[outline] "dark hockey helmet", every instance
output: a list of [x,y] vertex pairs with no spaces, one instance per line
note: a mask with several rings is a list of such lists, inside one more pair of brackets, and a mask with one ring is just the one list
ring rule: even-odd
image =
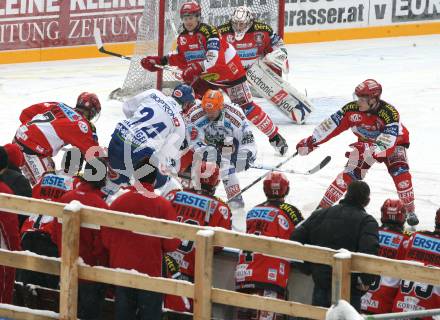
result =
[[180,84],[175,87],[173,91],[172,96],[182,107],[184,111],[190,107],[195,103],[195,94],[193,89],[191,86],[184,84]]
[[381,208],[381,222],[384,223],[392,223],[400,225],[404,225],[406,218],[406,210],[402,201],[398,199],[392,200],[394,199],[386,199]]
[[436,211],[435,224],[436,229],[439,229],[440,231],[440,208]]
[[180,9],[180,17],[182,18],[185,16],[194,15],[198,17],[202,16],[201,15],[201,8],[199,4],[197,2],[193,1],[190,1],[183,3]]
[[382,91],[382,86],[375,80],[371,79],[367,79],[358,85],[355,89],[355,95],[358,97],[380,98]]
[[289,193],[290,185],[289,181],[283,173],[279,172],[270,172],[266,177],[263,183],[263,189],[265,194],[267,198],[271,199],[276,198],[283,198]]
[[101,111],[101,105],[99,100],[96,94],[87,92],[82,92],[78,97],[76,106],[76,110],[78,111],[85,117],[89,120],[93,120],[94,118],[98,118]]

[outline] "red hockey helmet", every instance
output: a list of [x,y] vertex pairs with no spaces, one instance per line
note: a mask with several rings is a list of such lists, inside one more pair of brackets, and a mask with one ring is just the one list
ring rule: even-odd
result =
[[440,229],[440,207],[436,212],[435,223],[436,229]]
[[356,96],[361,97],[378,98],[381,96],[382,90],[382,86],[375,80],[371,79],[367,79],[361,83],[355,88],[355,92]]
[[197,2],[193,1],[191,1],[183,3],[180,9],[180,17],[182,18],[185,16],[190,15],[194,15],[198,17],[202,16],[201,15],[201,8],[199,4]]
[[396,223],[400,225],[404,225],[406,218],[406,210],[402,201],[398,199],[396,200],[390,199],[386,199],[381,208],[381,222],[384,223]]
[[78,97],[76,107],[77,111],[78,111],[85,117],[89,120],[93,119],[99,115],[101,111],[101,105],[99,100],[96,94],[87,92],[82,92]]
[[286,176],[282,173],[278,172],[270,172],[266,177],[263,183],[263,188],[265,195],[269,198],[284,198],[289,192],[289,181]]

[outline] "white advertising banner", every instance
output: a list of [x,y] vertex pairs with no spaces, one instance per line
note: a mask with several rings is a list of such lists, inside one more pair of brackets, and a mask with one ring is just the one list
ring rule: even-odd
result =
[[357,28],[412,23],[418,23],[440,21],[440,0],[286,0],[285,23],[285,32],[296,32],[326,30],[334,29]]

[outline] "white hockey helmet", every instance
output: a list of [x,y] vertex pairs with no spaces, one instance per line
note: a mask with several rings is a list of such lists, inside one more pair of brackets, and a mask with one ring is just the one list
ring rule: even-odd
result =
[[241,40],[252,25],[254,18],[253,14],[249,8],[245,6],[241,6],[236,8],[231,18],[231,21],[232,27],[235,33],[235,36],[236,40]]

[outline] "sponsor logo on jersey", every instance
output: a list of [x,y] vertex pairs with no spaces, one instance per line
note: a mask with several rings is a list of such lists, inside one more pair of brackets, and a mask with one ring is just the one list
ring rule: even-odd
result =
[[390,126],[386,126],[383,131],[384,134],[388,134],[394,136],[398,136],[399,128],[399,126],[397,125],[388,125]]
[[238,43],[234,46],[238,49],[243,49],[250,48],[252,47],[252,43]]
[[258,55],[258,49],[256,48],[250,48],[252,49],[242,50],[237,50],[237,52],[240,58],[243,59],[252,58],[256,58]]
[[174,201],[174,203],[188,206],[196,208],[204,211],[208,211],[210,202],[210,199],[206,197],[200,195],[192,194],[187,192],[181,191],[183,192],[177,192]]
[[276,281],[277,279],[277,270],[272,268],[270,268],[269,267],[267,276],[268,280],[272,281]]
[[187,47],[189,47],[189,49],[198,49],[199,47],[199,45],[197,44],[191,44]]
[[207,43],[207,50],[214,50],[216,51],[220,50],[220,40],[217,38],[212,38],[214,39],[209,39]]
[[437,254],[437,255],[440,254],[440,239],[427,236],[420,234],[416,234],[412,244],[412,248],[421,250],[426,251]]
[[184,54],[186,61],[189,62],[196,60],[204,60],[205,58],[205,51],[203,50],[199,50],[195,51],[186,51]]
[[196,128],[192,127],[190,131],[190,138],[192,141],[197,139],[198,135],[198,132]]
[[53,174],[48,174],[43,177],[43,179],[41,183],[41,187],[49,187],[56,188],[64,190],[70,190],[68,182],[70,179],[67,177],[58,176]]
[[235,37],[231,34],[230,34],[228,35],[227,36],[227,42],[232,43],[235,41]]
[[286,218],[282,215],[278,215],[278,222],[281,228],[285,229],[283,230],[288,230],[289,228],[289,223]]
[[254,39],[257,45],[261,45],[263,43],[264,35],[264,34],[259,32],[254,34]]
[[353,122],[358,122],[362,121],[362,116],[359,114],[355,113],[351,115],[350,116],[350,121]]
[[237,65],[233,62],[228,63],[227,65],[231,71],[234,75],[238,73],[239,71]]
[[251,277],[253,273],[253,270],[251,269],[247,269],[248,265],[246,264],[238,264],[235,271],[235,280],[239,282],[240,282],[244,281],[246,277]]
[[83,121],[79,121],[78,124],[78,126],[81,132],[84,132],[82,133],[87,134],[89,129],[88,128],[87,124]]
[[380,246],[382,246],[394,249],[398,249],[400,245],[400,244],[403,240],[403,235],[399,235],[394,233],[385,231],[383,230],[379,230],[379,242]]
[[409,296],[405,296],[403,300],[405,301],[397,301],[396,305],[398,309],[400,309],[403,311],[411,311],[424,310],[426,309],[422,306],[418,306],[420,299],[417,299],[419,298]]
[[179,39],[180,45],[185,45],[187,43],[187,39],[184,37],[180,37]]
[[256,207],[249,211],[246,218],[248,220],[263,220],[271,222],[273,222],[277,214],[275,209],[270,208]]
[[405,180],[398,183],[399,190],[400,189],[405,189],[409,188],[410,184],[410,181],[409,180]]
[[219,209],[219,211],[222,215],[225,220],[227,220],[229,216],[229,210],[224,206],[220,206]]
[[62,103],[58,103],[58,106],[67,118],[71,121],[75,121],[81,118],[81,116],[73,110],[73,109]]

